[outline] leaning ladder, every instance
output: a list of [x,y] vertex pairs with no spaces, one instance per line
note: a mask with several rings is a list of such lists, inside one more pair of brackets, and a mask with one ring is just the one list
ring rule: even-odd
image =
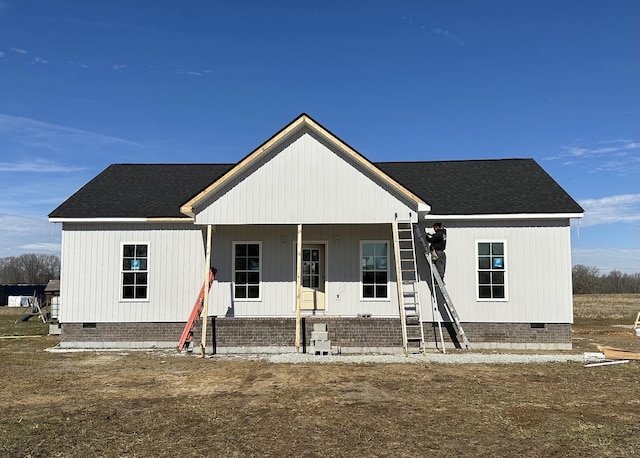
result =
[[[453,320],[457,335],[461,338],[466,348],[470,348],[470,344],[462,326],[459,316],[450,297],[443,281],[437,270],[433,264],[430,253],[429,247],[417,225],[415,225],[414,230],[417,237],[420,241],[423,247],[423,253],[429,265],[433,279],[435,280],[444,300],[444,307]],[[434,293],[434,298],[438,298]]]
[[418,343],[417,350],[425,351],[424,334],[418,290],[418,279],[416,266],[415,249],[411,221],[398,221],[393,222],[393,231],[396,272],[396,277],[398,285],[398,299],[402,331],[404,353],[409,354],[409,343]]
[[[204,299],[205,283],[203,282],[202,286],[195,302],[192,310],[181,336],[178,345],[178,351],[182,351],[188,349],[193,339],[196,320],[200,317],[204,307]],[[214,269],[209,272],[209,288],[210,290],[215,277],[216,269]],[[207,319],[207,317],[203,317],[203,319]]]

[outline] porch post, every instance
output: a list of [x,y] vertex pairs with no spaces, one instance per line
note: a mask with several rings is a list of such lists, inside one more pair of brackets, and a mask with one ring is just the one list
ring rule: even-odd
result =
[[302,245],[302,224],[298,224],[297,231],[297,252],[296,275],[296,330],[295,343],[296,351],[300,353],[301,331],[301,273],[302,267],[301,263]]
[[207,229],[206,249],[205,262],[205,277],[204,284],[203,307],[201,315],[202,322],[201,345],[200,343],[201,357],[205,358],[206,338],[207,333],[208,311],[209,287],[209,282],[211,267],[210,268],[211,250],[212,226],[208,224]]

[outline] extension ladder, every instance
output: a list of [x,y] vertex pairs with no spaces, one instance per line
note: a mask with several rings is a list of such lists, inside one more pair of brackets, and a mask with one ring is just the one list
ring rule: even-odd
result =
[[[203,284],[198,295],[191,313],[180,338],[178,345],[178,351],[182,351],[188,348],[193,339],[195,324],[196,320],[200,317],[204,307],[204,300],[205,284],[203,281]],[[210,289],[215,278],[216,268],[209,271],[209,289]],[[202,318],[206,320],[206,317]]]
[[[423,253],[429,265],[432,276],[432,280],[435,280],[444,300],[443,304],[446,311],[453,320],[453,323],[457,334],[464,344],[466,348],[470,348],[470,344],[462,326],[459,316],[450,297],[443,281],[437,270],[433,264],[430,253],[429,246],[425,240],[417,224],[414,228],[415,234],[420,241],[423,247]],[[437,308],[437,297],[434,290],[435,307]],[[444,341],[443,343],[443,350],[444,348]]]
[[424,334],[418,290],[418,280],[415,255],[415,248],[412,230],[412,222],[396,220],[393,225],[394,250],[396,263],[396,280],[398,284],[398,299],[402,329],[403,347],[405,355],[409,352],[409,343],[417,344],[417,351],[425,351]]

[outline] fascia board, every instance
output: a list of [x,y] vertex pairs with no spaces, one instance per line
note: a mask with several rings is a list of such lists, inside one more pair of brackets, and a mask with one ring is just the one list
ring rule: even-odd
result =
[[369,171],[387,183],[398,192],[403,195],[418,206],[423,205],[428,206],[424,201],[388,175],[386,174],[367,159],[344,142],[316,122],[312,119],[305,116],[307,124],[313,128],[318,133],[342,150]]
[[528,213],[522,213],[520,214],[486,214],[466,215],[444,214],[426,214],[424,219],[460,220],[516,220],[539,219],[553,219],[576,218],[581,218],[585,215],[582,213],[550,213],[546,214]]
[[268,150],[279,143],[282,139],[295,130],[304,123],[306,116],[303,115],[295,120],[248,155],[221,177],[181,207],[179,211],[191,217],[195,217],[194,207],[199,203],[206,199],[219,188],[236,176],[257,160]]
[[49,218],[49,222],[56,223],[126,223],[167,222],[193,222],[193,218],[176,218],[172,217],[162,218],[163,217],[155,218],[148,218],[144,217],[140,218],[111,218],[107,217],[87,218],[74,218],[57,217],[53,218]]

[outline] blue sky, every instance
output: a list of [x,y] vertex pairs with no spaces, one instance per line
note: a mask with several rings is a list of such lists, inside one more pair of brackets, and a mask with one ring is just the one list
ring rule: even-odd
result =
[[59,253],[60,226],[47,222],[47,214],[111,162],[236,162],[300,113],[306,112],[373,161],[474,159],[534,157],[588,212],[572,229],[573,263],[597,266],[603,274],[614,268],[626,273],[640,272],[640,63],[639,4],[638,0],[441,1],[251,1],[235,2],[150,0],[146,1],[0,0],[0,258],[27,252]]

